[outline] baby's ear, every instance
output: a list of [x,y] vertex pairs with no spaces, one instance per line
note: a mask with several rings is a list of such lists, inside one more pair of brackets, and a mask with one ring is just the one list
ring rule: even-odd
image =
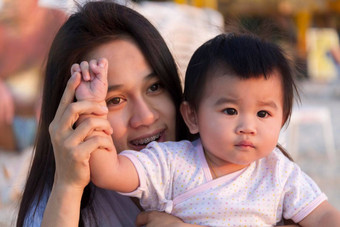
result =
[[191,134],[195,134],[199,132],[199,128],[198,125],[196,112],[194,108],[190,106],[189,102],[183,101],[180,107],[180,111],[185,122]]

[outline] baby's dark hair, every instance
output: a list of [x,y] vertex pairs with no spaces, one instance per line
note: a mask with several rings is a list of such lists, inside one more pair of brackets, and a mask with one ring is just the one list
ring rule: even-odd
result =
[[254,34],[246,33],[225,33],[219,35],[200,46],[194,53],[189,63],[186,73],[185,79],[184,98],[193,108],[197,110],[205,89],[206,82],[214,76],[221,76],[225,75],[237,77],[241,79],[258,78],[263,76],[267,79],[272,73],[277,72],[281,78],[283,94],[283,114],[285,124],[291,115],[294,98],[294,92],[298,96],[296,85],[294,81],[294,70],[292,70],[292,65],[289,61],[284,52],[278,45],[260,38]]

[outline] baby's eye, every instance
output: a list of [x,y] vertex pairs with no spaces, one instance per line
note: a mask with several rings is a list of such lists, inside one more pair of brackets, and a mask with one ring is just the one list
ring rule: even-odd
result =
[[259,111],[257,114],[258,117],[263,118],[267,117],[269,114],[267,111]]
[[162,87],[162,85],[158,82],[153,84],[148,88],[147,92],[152,93],[157,91],[161,89]]
[[107,105],[108,106],[113,105],[117,105],[121,103],[122,101],[123,103],[123,99],[120,97],[115,97],[111,98],[106,101]]
[[233,108],[226,108],[228,109],[224,109],[223,111],[225,114],[232,115],[236,115],[237,114],[237,110]]

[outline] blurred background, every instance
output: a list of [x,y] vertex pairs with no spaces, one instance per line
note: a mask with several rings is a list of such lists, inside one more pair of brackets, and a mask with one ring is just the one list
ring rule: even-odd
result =
[[[326,194],[333,205],[340,210],[340,163],[340,77],[340,0],[186,0],[164,1],[137,1],[129,2],[118,0],[145,15],[159,30],[165,39],[177,62],[180,74],[184,80],[186,66],[194,50],[204,42],[225,30],[230,23],[237,23],[260,35],[265,35],[281,46],[296,65],[298,86],[300,90],[301,103],[296,103],[289,126],[283,128],[280,141],[304,171],[312,177]],[[70,14],[76,10],[72,0],[0,0],[0,226],[13,226],[21,194],[32,157],[32,153],[40,107],[40,98],[42,86],[44,64],[49,47],[56,32]],[[264,29],[270,25],[271,35]]]

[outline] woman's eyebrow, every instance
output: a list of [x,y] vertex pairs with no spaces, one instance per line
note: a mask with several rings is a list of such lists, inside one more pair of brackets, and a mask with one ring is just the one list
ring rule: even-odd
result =
[[[116,84],[108,86],[108,92],[115,91],[120,89],[125,85],[121,84]],[[145,80],[146,81],[154,78],[157,77],[156,73],[152,72],[150,73],[149,74],[145,76],[143,80]]]
[[116,84],[114,85],[108,86],[108,92],[109,92],[113,91],[118,90],[122,87],[124,86],[121,84]]
[[152,79],[156,77],[157,77],[157,76],[155,72],[152,72],[150,73],[144,77],[144,80],[147,80]]

